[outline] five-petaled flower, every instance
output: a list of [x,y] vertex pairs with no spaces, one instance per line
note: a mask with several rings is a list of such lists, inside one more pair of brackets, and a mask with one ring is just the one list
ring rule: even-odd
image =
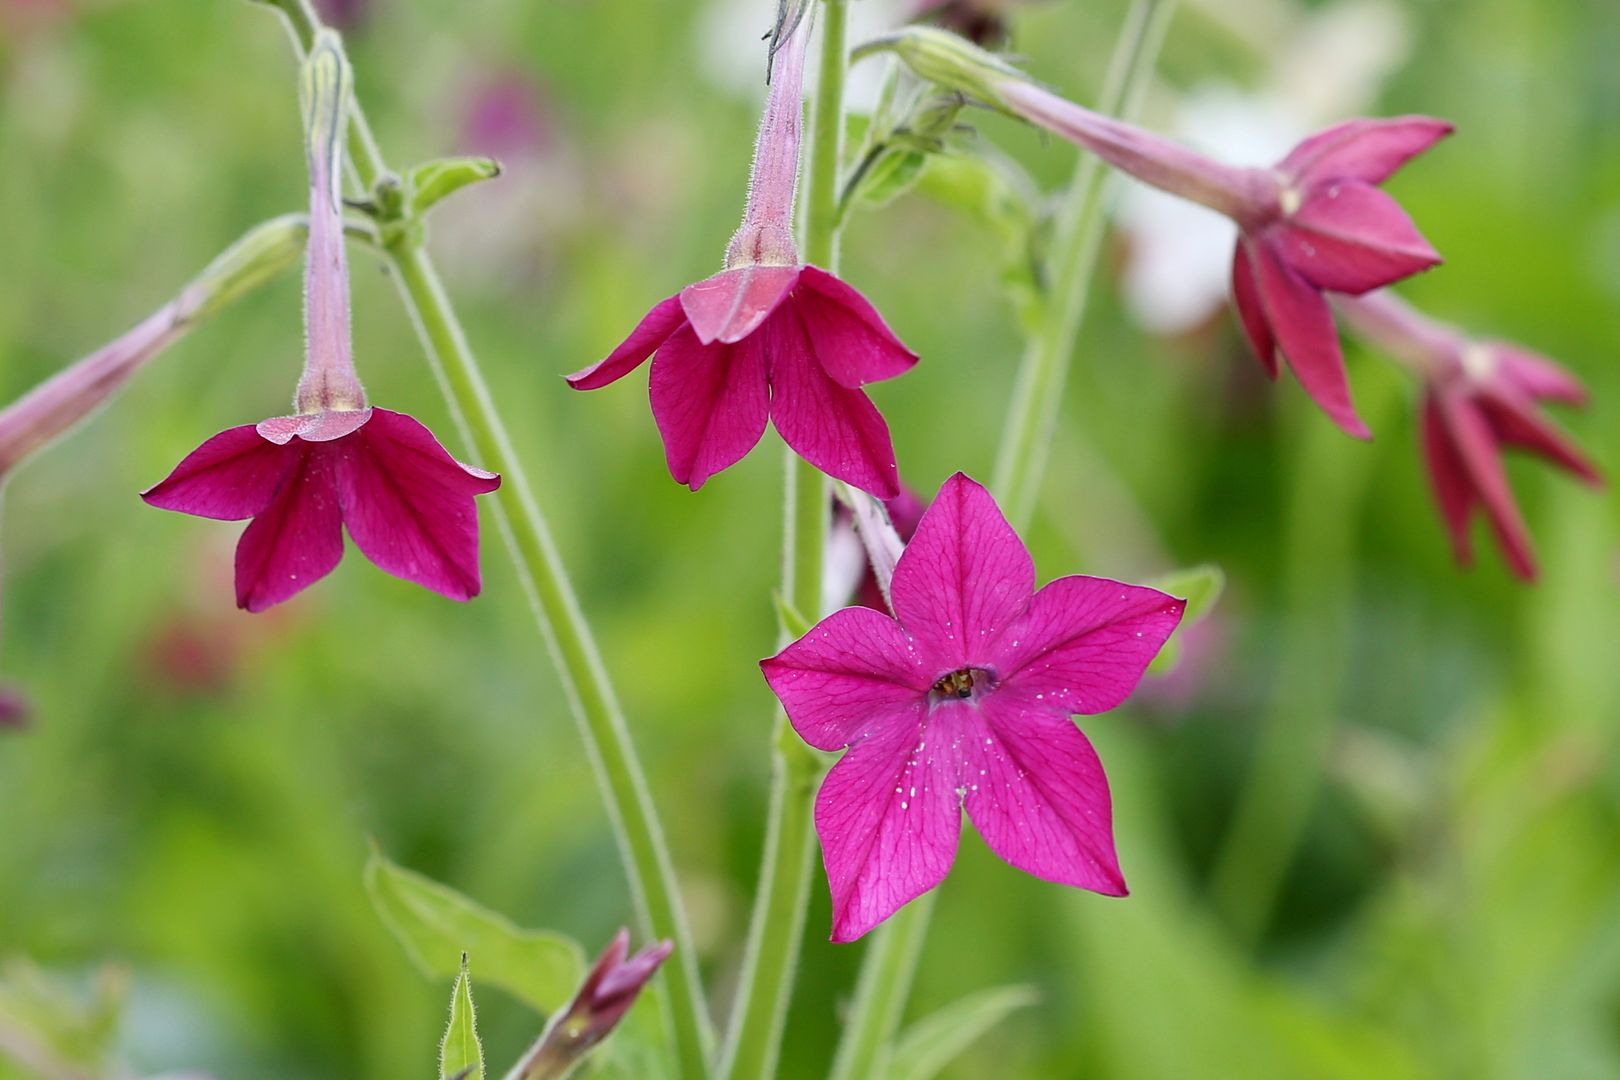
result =
[[1428,317],[1386,292],[1339,304],[1344,316],[1359,332],[1420,372],[1426,384],[1422,409],[1422,447],[1433,490],[1459,562],[1468,566],[1474,559],[1469,527],[1475,510],[1483,510],[1514,573],[1527,580],[1535,579],[1537,568],[1528,531],[1511,490],[1503,462],[1503,448],[1511,447],[1531,451],[1595,486],[1603,483],[1597,468],[1538,408],[1543,401],[1583,405],[1588,395],[1578,379],[1553,361],[1507,342],[1473,339],[1454,327]]
[[657,304],[607,358],[567,378],[577,390],[597,389],[622,378],[652,356],[649,398],[673,477],[695,490],[714,474],[736,463],[760,440],[769,419],[788,446],[817,468],[885,500],[899,494],[895,457],[886,422],[861,387],[905,372],[918,360],[859,292],[829,272],[801,261],[791,232],[802,120],[802,72],[811,16],[805,14],[781,47],[759,137],[744,222],[728,247],[725,270]]
[[1377,187],[1403,164],[1453,130],[1448,122],[1421,116],[1352,120],[1309,137],[1272,168],[1238,167],[1219,162],[1155,134],[1086,109],[1035,84],[996,57],[953,35],[914,27],[883,40],[924,76],[985,101],[1083,146],[1136,179],[1227,215],[1241,229],[1232,274],[1234,299],[1247,337],[1269,374],[1276,377],[1279,352],[1315,401],[1344,431],[1362,438],[1370,434],[1354,408],[1332,311],[1323,292],[1359,295],[1435,266],[1441,260],[1396,201]]
[[984,488],[959,473],[944,484],[897,563],[892,583],[893,618],[864,606],[842,609],[760,666],[799,735],[818,750],[849,749],[823,782],[814,810],[834,906],[833,940],[854,940],[942,880],[955,858],[963,808],[993,850],[1012,865],[1042,878],[1117,896],[1127,892],[1114,849],[1108,783],[1095,752],[1070,716],[1106,712],[1124,701],[1181,618],[1184,602],[1152,589],[1082,575],[1060,578],[1035,591],[1032,557]]
[[343,554],[343,526],[368,558],[385,571],[455,599],[466,600],[480,592],[477,515],[472,498],[498,488],[498,476],[455,461],[422,424],[405,414],[370,407],[353,366],[340,188],[342,142],[348,114],[351,74],[335,35],[322,32],[303,69],[311,197],[305,295],[307,347],[305,368],[296,392],[297,414],[231,428],[206,441],[142,497],[154,506],[215,519],[251,519],[235,554],[238,606],[257,612],[287,599],[332,571]]

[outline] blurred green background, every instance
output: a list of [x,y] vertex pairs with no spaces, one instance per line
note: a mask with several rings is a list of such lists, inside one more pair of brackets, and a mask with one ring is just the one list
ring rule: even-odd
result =
[[[944,888],[910,1016],[997,983],[1031,983],[1042,1000],[983,1039],[950,1077],[1598,1078],[1620,1076],[1619,516],[1616,503],[1535,465],[1512,470],[1545,566],[1540,585],[1514,583],[1485,539],[1474,571],[1454,568],[1417,459],[1413,387],[1381,360],[1351,347],[1352,378],[1378,441],[1366,446],[1337,435],[1290,381],[1268,387],[1224,311],[1190,334],[1148,335],[1122,304],[1115,274],[1131,244],[1119,234],[1099,276],[1031,544],[1044,578],[1079,571],[1137,579],[1205,560],[1226,568],[1230,588],[1178,674],[1086,726],[1111,773],[1128,901],[1038,883],[996,861],[971,832]],[[353,551],[322,585],[264,617],[235,611],[228,579],[237,527],[151,511],[135,497],[209,433],[285,409],[303,344],[293,274],[194,332],[92,422],[6,485],[3,674],[36,702],[32,729],[0,735],[0,956],[26,956],[75,985],[109,961],[129,971],[128,1056],[145,1074],[191,1066],[225,1077],[387,1078],[430,1074],[449,990],[412,970],[360,887],[367,840],[528,925],[560,928],[595,948],[631,915],[609,828],[556,682],[494,530],[485,531],[486,595],[461,607],[378,573]],[[669,481],[639,375],[605,392],[576,396],[557,377],[600,357],[655,300],[714,270],[738,216],[759,101],[761,50],[774,2],[372,0],[346,4],[359,93],[395,165],[455,150],[493,152],[509,171],[435,219],[432,242],[552,521],[625,703],[668,825],[716,1003],[724,1005],[738,962],[764,825],[772,702],[753,662],[773,650],[781,466],[775,440],[694,495]],[[274,16],[238,0],[0,0],[0,396],[8,400],[149,312],[247,226],[305,200],[292,54]],[[1589,381],[1593,407],[1566,420],[1601,463],[1620,462],[1620,10],[1605,0],[1434,0],[1393,5],[1410,50],[1367,107],[1453,118],[1460,132],[1391,183],[1449,263],[1400,290],[1433,313],[1556,355]],[[957,468],[988,478],[1021,344],[998,279],[999,238],[964,216],[915,194],[851,223],[842,268],[925,361],[874,394],[894,429],[903,476],[926,493]],[[1313,9],[1281,0],[1201,0],[1177,13],[1146,119],[1167,127],[1180,94],[1216,79],[1260,89]],[[450,421],[376,255],[353,248],[357,352],[373,401],[416,414],[454,445]],[[1012,42],[1038,76],[1093,101],[1124,0],[1065,0],[1018,12]],[[818,879],[781,1076],[822,1076],[862,949],[827,945],[825,884]],[[977,115],[981,133],[1055,188],[1075,161],[1070,147]],[[493,990],[480,1008],[491,1064],[503,1068],[534,1033],[534,1018]]]

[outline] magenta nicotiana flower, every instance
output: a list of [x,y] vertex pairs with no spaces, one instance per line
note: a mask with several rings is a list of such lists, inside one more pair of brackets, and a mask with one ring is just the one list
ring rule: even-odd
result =
[[1351,120],[1309,137],[1271,168],[1241,168],[1220,163],[1150,133],[1080,107],[1026,81],[1008,79],[996,85],[997,99],[1018,115],[1078,143],[1138,179],[1226,214],[1241,229],[1231,271],[1234,302],[1251,346],[1273,379],[1278,375],[1277,354],[1281,354],[1314,401],[1346,432],[1364,438],[1371,435],[1354,408],[1339,339],[1325,292],[1360,295],[1435,266],[1441,259],[1396,201],[1377,187],[1407,161],[1454,130],[1448,122],[1422,116]]
[[1126,893],[1113,842],[1110,795],[1101,763],[1070,716],[1105,712],[1124,702],[1180,619],[1185,603],[1152,589],[1092,577],[1064,576],[1036,591],[1033,560],[984,487],[959,473],[944,484],[897,563],[890,588],[895,618],[865,607],[846,607],[760,666],[801,738],[822,751],[849,749],[821,785],[814,812],[833,900],[835,942],[856,939],[944,878],[955,857],[963,808],[993,851],[1012,865],[1044,879],[1116,896]]
[[1596,467],[1538,408],[1542,401],[1584,405],[1587,391],[1574,376],[1549,359],[1502,341],[1472,340],[1461,331],[1423,315],[1387,292],[1339,302],[1342,315],[1363,335],[1420,373],[1425,383],[1421,420],[1423,453],[1433,490],[1459,563],[1469,565],[1474,559],[1469,525],[1476,510],[1483,510],[1513,571],[1526,581],[1535,579],[1537,568],[1528,531],[1513,495],[1503,463],[1503,449],[1516,448],[1534,453],[1593,485],[1603,483]]
[[792,450],[824,472],[886,500],[898,494],[894,453],[886,423],[861,387],[905,372],[918,360],[861,294],[832,274],[802,262],[791,234],[802,122],[802,75],[811,18],[806,10],[775,57],[770,93],[757,146],[744,222],[729,244],[724,271],[657,304],[623,343],[601,362],[567,377],[575,389],[594,390],[622,378],[652,356],[649,396],[673,478],[695,490],[714,474],[739,461],[760,440],[769,419]]
[[567,1008],[556,1013],[543,1034],[508,1075],[512,1080],[569,1075],[575,1063],[612,1032],[635,1002],[641,992],[673,950],[673,943],[665,939],[630,957],[628,930],[621,929],[597,960]]
[[424,426],[410,416],[369,406],[353,366],[341,208],[341,152],[347,116],[350,72],[334,35],[322,35],[306,60],[304,82],[311,182],[311,202],[306,277],[307,355],[295,400],[298,414],[229,429],[207,440],[142,497],[151,505],[213,519],[251,521],[236,550],[236,591],[239,606],[256,612],[286,600],[333,570],[343,554],[343,527],[368,558],[385,571],[460,601],[480,592],[477,515],[473,499],[500,486],[496,475],[456,462]]

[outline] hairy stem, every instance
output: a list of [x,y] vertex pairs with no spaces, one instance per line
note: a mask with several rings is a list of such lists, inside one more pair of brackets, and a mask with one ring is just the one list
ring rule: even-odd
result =
[[[706,1077],[710,1030],[699,982],[697,958],[678,891],[673,865],[645,776],[597,646],[582,613],[555,544],[478,363],[429,256],[414,230],[403,230],[387,254],[404,301],[463,436],[482,465],[503,474],[503,485],[494,497],[494,514],[553,660],[612,819],[639,916],[650,936],[674,940],[676,965],[666,983],[681,1074],[688,1078]],[[350,158],[362,187],[367,189],[388,172],[356,97],[349,132]],[[321,24],[305,0],[274,0],[286,16],[300,47],[307,50]]]
[[[813,797],[821,771],[819,759],[799,741],[780,712],[775,725],[774,779],[766,848],[734,1014],[720,1073],[723,1080],[766,1080],[774,1074],[802,941],[812,871]],[[832,272],[837,271],[838,179],[842,143],[847,0],[823,0],[818,90],[812,118],[803,246],[806,261]],[[784,596],[791,607],[812,619],[822,612],[823,555],[830,510],[827,477],[789,450],[787,454],[786,515],[784,534]]]

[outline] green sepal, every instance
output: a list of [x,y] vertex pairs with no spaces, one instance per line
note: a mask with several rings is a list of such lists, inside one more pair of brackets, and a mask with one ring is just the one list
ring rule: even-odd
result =
[[466,187],[498,177],[502,170],[498,162],[488,157],[466,156],[431,160],[417,165],[408,170],[405,178],[408,195],[408,216],[420,218],[445,198]]
[[476,1012],[472,995],[467,954],[463,952],[460,968],[453,991],[448,1025],[440,1047],[440,1080],[483,1080],[484,1072],[483,1052],[477,1030]]

